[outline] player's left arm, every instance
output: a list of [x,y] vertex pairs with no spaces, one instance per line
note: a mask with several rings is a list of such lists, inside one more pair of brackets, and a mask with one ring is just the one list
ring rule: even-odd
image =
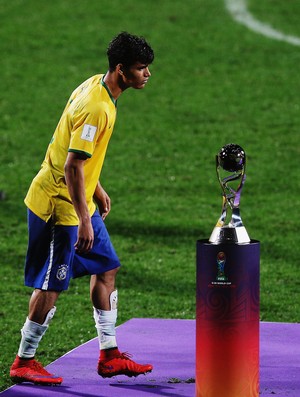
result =
[[93,198],[98,207],[98,208],[103,220],[104,220],[109,213],[111,209],[111,202],[110,198],[106,192],[101,185],[99,181],[98,181]]
[[74,247],[80,252],[87,252],[92,248],[94,239],[94,233],[86,200],[85,190],[84,167],[84,162],[86,159],[86,155],[73,152],[69,152],[64,166],[65,178],[69,193],[75,210],[79,220],[77,240]]

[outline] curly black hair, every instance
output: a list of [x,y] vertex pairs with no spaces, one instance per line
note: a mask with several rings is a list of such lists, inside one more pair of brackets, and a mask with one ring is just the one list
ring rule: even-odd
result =
[[122,64],[124,68],[128,68],[137,62],[139,62],[148,65],[152,63],[154,59],[154,52],[150,46],[143,37],[139,37],[126,32],[122,32],[116,36],[110,43],[107,50],[107,54],[109,63],[109,70],[111,71],[115,70],[115,69],[118,64]]

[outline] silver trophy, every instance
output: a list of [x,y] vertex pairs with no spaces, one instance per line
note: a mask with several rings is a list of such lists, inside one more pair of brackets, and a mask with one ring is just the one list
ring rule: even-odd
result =
[[[250,242],[249,236],[242,222],[239,209],[241,192],[246,178],[245,170],[246,164],[246,155],[244,151],[239,145],[233,144],[227,144],[220,150],[216,157],[216,169],[219,182],[221,186],[223,195],[222,208],[222,213],[209,239],[209,243],[218,244],[228,242],[244,244]],[[230,221],[226,224],[227,213],[230,208],[231,216]]]

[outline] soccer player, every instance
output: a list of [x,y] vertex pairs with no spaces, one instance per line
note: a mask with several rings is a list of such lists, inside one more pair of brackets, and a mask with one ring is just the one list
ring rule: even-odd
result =
[[33,180],[25,199],[25,203],[28,209],[28,225],[29,237],[25,268],[25,285],[34,288],[29,304],[29,312],[21,332],[21,340],[18,353],[10,370],[11,379],[16,383],[29,382],[36,384],[59,384],[64,380],[48,372],[35,358],[37,348],[56,310],[56,302],[60,293],[68,288],[70,279],[90,274],[90,293],[96,327],[99,339],[100,352],[97,370],[99,375],[105,378],[120,375],[134,376],[151,372],[153,366],[149,364],[142,365],[131,360],[128,354],[120,352],[117,345],[115,327],[117,316],[117,291],[115,287],[115,280],[120,264],[103,221],[111,209],[110,198],[99,182],[100,173],[116,118],[117,100],[127,88],[140,89],[144,88],[150,77],[149,65],[153,62],[154,56],[153,50],[144,38],[122,32],[111,41],[107,50],[109,66],[107,74],[98,74],[83,82],[72,94],[66,105],[50,143],[40,170]]

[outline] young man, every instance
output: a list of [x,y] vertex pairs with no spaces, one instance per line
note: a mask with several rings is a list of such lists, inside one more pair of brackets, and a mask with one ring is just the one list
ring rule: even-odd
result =
[[111,377],[117,375],[135,376],[150,372],[153,368],[149,364],[141,365],[131,360],[128,355],[119,351],[117,346],[115,328],[117,316],[117,291],[115,287],[115,279],[120,263],[111,242],[103,221],[110,211],[110,199],[99,182],[99,178],[109,140],[115,123],[117,100],[126,88],[143,89],[150,76],[149,65],[153,62],[154,54],[148,43],[142,38],[122,32],[110,42],[107,52],[109,67],[108,73],[93,76],[79,86],[72,94],[64,110],[48,148],[40,171],[33,180],[25,200],[28,210],[28,222],[29,238],[25,269],[25,285],[34,288],[29,304],[29,313],[21,332],[21,340],[17,356],[10,370],[10,376],[15,383],[30,382],[37,384],[59,384],[64,380],[51,374],[34,358],[39,343],[47,329],[56,309],[55,304],[60,292],[68,288],[70,278],[91,275],[90,286],[91,299],[94,309],[94,317],[99,339],[100,353],[97,370],[101,377]]

